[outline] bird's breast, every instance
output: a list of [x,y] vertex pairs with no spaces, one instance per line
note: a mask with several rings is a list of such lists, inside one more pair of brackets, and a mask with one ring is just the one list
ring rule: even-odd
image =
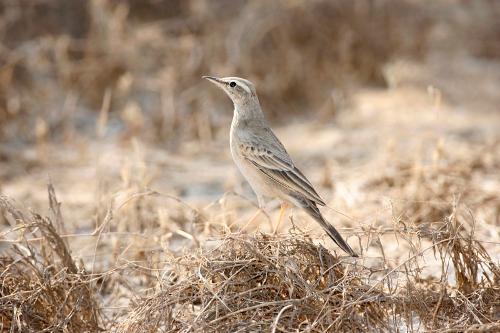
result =
[[244,177],[250,185],[255,193],[259,196],[263,196],[274,197],[275,195],[273,188],[266,179],[259,169],[257,168],[242,155],[240,147],[241,142],[236,134],[235,136],[232,129],[230,136],[230,148],[232,157],[234,161],[240,172]]

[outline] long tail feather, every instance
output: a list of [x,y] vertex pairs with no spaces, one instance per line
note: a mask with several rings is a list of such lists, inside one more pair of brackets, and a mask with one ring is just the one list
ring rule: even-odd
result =
[[358,257],[358,256],[347,243],[333,225],[326,221],[319,210],[316,204],[310,200],[303,198],[296,198],[300,203],[300,207],[304,210],[319,223],[332,240],[344,251],[353,257]]

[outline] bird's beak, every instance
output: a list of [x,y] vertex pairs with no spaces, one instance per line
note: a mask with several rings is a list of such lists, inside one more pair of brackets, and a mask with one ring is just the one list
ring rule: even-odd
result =
[[220,79],[216,77],[210,76],[202,76],[202,78],[206,79],[212,82],[218,86],[221,87],[226,85],[226,82],[225,82]]

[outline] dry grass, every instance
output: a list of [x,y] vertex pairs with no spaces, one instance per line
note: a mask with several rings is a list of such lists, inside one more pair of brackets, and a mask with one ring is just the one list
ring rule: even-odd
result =
[[403,161],[396,163],[366,184],[368,188],[386,193],[390,192],[395,198],[404,193],[404,201],[394,206],[394,213],[402,223],[424,223],[441,222],[452,214],[455,205],[466,202],[471,211],[487,206],[492,209],[488,214],[487,219],[498,225],[499,214],[495,207],[500,207],[500,198],[495,191],[488,191],[481,180],[483,176],[494,176],[500,168],[500,140],[485,144],[479,151],[467,150],[464,155],[456,151],[449,151],[443,148],[443,142],[438,142],[433,152],[433,160],[431,164],[424,165],[418,160]]
[[[0,311],[3,331],[67,331],[92,332],[105,328],[122,332],[194,331],[213,332],[260,331],[285,332],[294,330],[316,332],[343,331],[441,331],[493,331],[499,328],[500,284],[500,266],[492,260],[481,244],[474,237],[474,221],[468,224],[460,221],[456,210],[434,228],[426,228],[424,233],[417,227],[392,230],[398,237],[411,241],[413,250],[405,261],[395,266],[384,258],[383,269],[371,268],[351,258],[339,258],[298,230],[286,236],[229,234],[223,238],[215,239],[193,253],[170,259],[148,284],[153,288],[143,296],[129,289],[128,297],[138,297],[128,312],[109,317],[104,316],[102,303],[112,284],[127,284],[121,276],[130,267],[140,274],[141,267],[128,265],[95,274],[78,267],[71,256],[65,241],[59,236],[51,219],[34,213],[26,213],[13,206],[9,198],[1,197],[0,202],[5,217],[15,219],[17,226],[9,232],[19,235],[8,254],[2,258],[0,276],[2,280]],[[440,264],[441,274],[425,278],[420,276],[425,252],[431,251]],[[54,192],[50,190],[51,211],[56,218],[61,218]],[[431,246],[420,249],[420,237],[432,239]]]
[[[413,331],[446,329],[450,331],[492,331],[500,328],[498,308],[500,299],[500,268],[489,256],[479,242],[472,238],[470,232],[452,217],[435,230],[429,230],[427,236],[433,238],[433,245],[412,255],[408,260],[391,269],[389,261],[384,263],[385,271],[372,269],[352,260],[334,256],[322,246],[313,244],[304,234],[296,233],[283,237],[265,235],[247,236],[231,235],[223,239],[215,249],[181,258],[175,265],[182,269],[167,271],[169,277],[160,283],[160,291],[136,305],[119,329],[123,332],[157,331],[162,328],[174,331],[197,331],[210,332],[259,331],[285,332],[294,330],[315,332],[346,331],[360,332],[369,331]],[[441,262],[442,276],[422,279],[418,267],[425,251],[433,251]],[[450,272],[454,272],[455,284],[447,283]],[[397,230],[401,237],[408,237],[409,231]]]
[[[317,246],[301,234],[285,237],[277,237],[262,234],[251,237],[238,235],[227,236],[215,249],[183,258],[177,263],[184,271],[170,271],[168,279],[162,283],[161,292],[135,306],[127,319],[121,326],[122,332],[140,332],[146,328],[154,332],[159,327],[168,327],[172,330],[187,331],[223,331],[228,332],[241,330],[258,331],[292,329],[319,331],[338,329],[354,331],[377,327],[387,327],[383,311],[377,304],[384,297],[377,287],[373,292],[362,282],[363,269],[334,256],[322,246]],[[147,323],[154,323],[149,328]]]
[[[8,198],[1,196],[0,201],[0,207],[8,213],[18,224],[13,232],[18,233],[20,240],[12,245],[9,255],[0,257],[0,279],[2,283],[0,290],[0,327],[2,331],[17,332],[95,332],[99,330],[99,322],[100,310],[96,299],[92,275],[87,273],[84,268],[78,269],[65,243],[58,234],[52,221],[35,213],[26,214],[13,206]],[[54,214],[58,210],[58,206],[52,206]],[[28,242],[26,235],[31,235]]]

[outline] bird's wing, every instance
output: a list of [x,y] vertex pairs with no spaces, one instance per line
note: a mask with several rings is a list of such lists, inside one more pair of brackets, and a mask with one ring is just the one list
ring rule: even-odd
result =
[[324,206],[324,202],[307,179],[300,170],[296,168],[284,147],[270,129],[262,133],[258,133],[266,137],[264,141],[261,135],[257,138],[247,137],[245,141],[240,139],[239,145],[240,151],[243,157],[259,169],[264,174],[288,189],[301,194],[310,200]]

